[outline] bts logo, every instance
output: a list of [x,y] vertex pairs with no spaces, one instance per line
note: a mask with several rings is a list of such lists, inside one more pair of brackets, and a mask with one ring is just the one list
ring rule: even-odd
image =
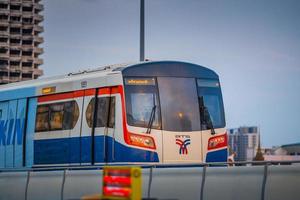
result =
[[176,144],[179,145],[179,154],[188,154],[188,151],[187,146],[190,145],[190,140],[191,142],[190,138],[188,138],[184,140],[177,138],[176,139]]

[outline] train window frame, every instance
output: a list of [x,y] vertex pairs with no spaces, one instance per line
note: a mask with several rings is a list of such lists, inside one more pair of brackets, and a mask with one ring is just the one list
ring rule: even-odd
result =
[[[126,116],[127,124],[130,126],[138,127],[143,128],[148,128],[149,123],[150,122],[146,120],[144,124],[140,123],[143,121],[137,121],[133,116],[132,103],[133,105],[131,93],[132,95],[134,90],[135,91],[142,90],[142,87],[149,86],[154,87],[149,90],[151,91],[155,91],[150,94],[155,94],[155,99],[154,97],[156,109],[155,110],[155,116],[151,129],[160,130],[162,130],[162,119],[161,112],[160,97],[158,84],[157,79],[157,77],[147,77],[143,76],[135,77],[127,76],[129,77],[124,77],[123,82],[124,80],[125,98]],[[138,93],[136,92],[136,94],[140,94]],[[133,88],[136,87],[138,88]],[[156,125],[155,123],[156,120]]]
[[[70,130],[74,129],[79,119],[79,108],[78,104],[74,99],[70,101],[59,102],[46,104],[41,104],[37,106],[36,120],[35,125],[35,132],[46,132],[64,130]],[[61,117],[60,124],[62,125],[55,127],[53,127],[52,121],[51,123],[53,117],[51,116],[55,113],[57,113],[60,112],[62,116]],[[43,121],[47,121],[47,127],[45,124],[44,128],[39,128],[38,125],[38,120],[43,117],[39,116],[44,115],[44,118],[48,118],[47,119]],[[69,118],[71,120],[67,121],[71,124],[66,124],[65,125],[66,121],[65,121],[67,113],[72,114]],[[54,111],[53,107],[55,106],[62,106],[62,109]],[[66,105],[69,104],[69,108],[71,108],[71,111],[69,112],[66,111]],[[40,111],[38,110],[43,108],[43,107],[48,109],[47,110],[38,112]]]
[[[213,124],[213,127],[216,128],[225,128],[226,126],[225,113],[224,109],[224,105],[221,88],[220,83],[218,79],[212,79],[198,78],[196,79],[197,87],[198,99],[199,99],[204,96],[201,96],[201,93],[207,93],[207,96],[211,96],[208,98],[212,98],[213,96],[217,97],[218,104],[219,110],[220,123],[218,124]],[[200,117],[201,125],[201,129],[202,131],[210,129],[208,125],[203,120],[203,115],[201,119]],[[212,119],[213,121],[213,115],[209,109],[209,105],[208,108],[208,110],[211,116],[210,116]],[[200,99],[199,101],[199,108],[200,106]],[[210,92],[208,89],[212,89],[211,90]],[[202,112],[202,114],[200,113],[202,115],[204,114]],[[215,90],[216,91],[212,91],[212,90]]]
[[[35,124],[35,132],[44,132],[49,131],[50,124],[49,123],[49,108],[48,104],[41,104],[43,105],[38,105],[37,108]],[[40,120],[43,122],[42,126],[40,126],[38,128],[38,124],[39,126],[38,122],[40,119],[44,119],[44,120]],[[48,109],[43,111],[42,108],[46,108]],[[45,117],[38,117],[40,116],[41,116],[41,115]],[[41,109],[42,111],[40,111]],[[45,119],[43,118],[47,118]]]
[[[63,130],[64,112],[64,102],[62,103],[56,103],[49,105],[49,120],[50,128],[49,126],[50,131]],[[58,123],[56,120],[59,116]],[[59,108],[54,108],[57,107]]]
[[[113,98],[115,103],[115,96],[103,96],[105,97],[98,96],[97,99],[97,110],[96,117],[97,117],[96,121],[95,128],[102,128],[106,127],[110,128],[114,128],[115,124],[115,105],[116,104],[111,102]],[[86,110],[85,119],[87,124],[89,128],[93,128],[93,120],[95,109],[94,110],[95,102],[95,97],[93,97],[89,102],[89,103]],[[105,104],[103,107],[103,102],[105,102]],[[113,111],[113,116],[112,113],[112,109]]]
[[200,118],[198,98],[196,81],[194,77],[175,77],[167,76],[163,77],[157,77],[159,93],[161,103],[162,127],[162,131],[183,132],[201,131],[200,122]]
[[116,109],[116,98],[115,96],[111,96],[109,104],[110,108],[109,106],[109,114],[107,126],[109,128],[114,128],[115,126]]
[[92,128],[93,124],[94,110],[95,101],[95,97],[91,98],[87,106],[85,113],[85,119],[87,124],[89,128]]

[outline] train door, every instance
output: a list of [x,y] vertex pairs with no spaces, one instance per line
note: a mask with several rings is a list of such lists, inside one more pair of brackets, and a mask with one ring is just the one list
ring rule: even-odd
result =
[[15,135],[15,124],[16,120],[17,104],[17,100],[11,100],[10,102],[9,100],[8,118],[8,122],[6,132],[5,131],[6,136],[5,159],[5,166],[6,168],[10,168],[14,166],[14,146],[13,142]]
[[1,102],[0,105],[0,168],[4,168],[5,166],[5,155],[6,137],[6,131],[8,124],[8,102]]
[[108,152],[113,152],[114,134],[114,119],[115,97],[111,97],[112,91],[112,87],[107,87],[105,88],[101,88],[98,90],[97,101],[96,106],[97,104],[97,109],[95,110],[95,114],[96,118],[94,126],[94,149],[93,147],[94,153],[94,163],[96,164],[100,163],[107,162],[108,158]]
[[174,163],[183,162],[189,163],[202,162],[202,136],[200,126],[200,121],[199,106],[197,92],[196,80],[192,78],[159,77],[158,78],[158,84],[160,97],[162,121],[162,125],[163,129],[162,133],[163,143],[163,163]]
[[91,136],[92,136],[93,116],[94,105],[95,101],[95,97],[96,89],[90,89],[84,91],[83,104],[81,111],[81,121],[80,142],[80,163],[83,165],[87,165],[91,164],[92,160],[92,140]]
[[23,147],[24,143],[25,125],[26,121],[25,121],[27,110],[27,99],[19,99],[18,101],[16,118],[15,131],[13,142],[14,144],[14,167],[18,168],[23,166],[23,154],[24,156]]
[[117,151],[116,150],[116,139],[118,139],[116,135],[116,132],[121,133],[123,133],[122,126],[122,112],[120,107],[121,103],[121,98],[118,87],[111,87],[107,89],[106,101],[105,123],[106,125],[105,146],[105,161],[108,162],[114,162],[115,160]]
[[8,102],[0,103],[0,156],[1,154],[0,163],[0,168],[3,167],[9,168],[16,167],[23,167],[23,141],[25,122],[26,109],[27,99],[21,99],[19,100],[12,100]]
[[25,158],[24,156],[25,161],[24,163],[26,167],[32,167],[34,163],[34,140],[36,124],[37,102],[37,98],[32,98],[28,99],[28,104],[27,121],[25,137],[24,145],[25,153]]
[[114,122],[110,118],[110,114],[109,114],[114,107],[114,102],[111,97],[111,88],[107,88],[103,88],[88,90],[85,91],[82,116],[81,142],[81,164],[102,164],[106,162],[107,158],[108,146],[111,141],[106,136],[114,136]]
[[[69,147],[69,161],[71,165],[80,165],[81,161],[81,136],[80,138],[81,130],[81,125],[82,115],[80,114],[83,106],[83,99],[84,91],[76,91],[74,92],[73,93],[73,98],[70,102],[71,106],[72,104],[73,109],[67,109],[73,114],[69,121],[70,126]],[[65,108],[69,108],[71,107],[67,107]]]

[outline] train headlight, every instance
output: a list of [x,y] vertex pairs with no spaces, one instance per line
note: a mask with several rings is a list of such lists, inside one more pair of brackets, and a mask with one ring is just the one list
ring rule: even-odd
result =
[[129,140],[130,144],[135,146],[147,148],[154,149],[156,149],[156,146],[153,138],[149,136],[142,135],[130,133],[129,136]]

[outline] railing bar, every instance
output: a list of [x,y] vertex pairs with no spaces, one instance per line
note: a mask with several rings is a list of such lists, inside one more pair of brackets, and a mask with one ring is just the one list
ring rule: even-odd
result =
[[261,200],[264,200],[265,196],[265,190],[267,178],[268,172],[268,166],[269,165],[265,164],[264,169],[264,173],[262,185],[261,196]]
[[37,171],[42,171],[61,170],[68,170],[95,169],[100,170],[105,166],[121,166],[128,165],[133,166],[133,165],[137,166],[141,166],[143,168],[148,168],[152,167],[159,168],[183,167],[199,167],[210,166],[208,167],[222,166],[224,167],[229,165],[230,164],[238,165],[239,164],[246,164],[259,165],[266,164],[270,165],[275,164],[293,164],[300,163],[300,159],[299,161],[258,161],[252,162],[254,161],[244,162],[229,162],[231,163],[226,162],[206,163],[202,163],[180,164],[155,164],[151,163],[147,164],[143,163],[122,163],[118,164],[110,163],[101,165],[81,166],[68,166],[46,167],[38,167],[28,168],[8,169],[2,168],[0,169],[0,173],[2,172],[6,172]]
[[204,193],[204,189],[206,178],[206,170],[207,166],[205,166],[203,167],[202,180],[201,185],[200,196],[200,200],[203,200]]
[[151,192],[152,178],[153,173],[153,169],[151,166],[150,171],[149,178],[148,189],[148,193],[147,198],[151,199],[150,198]]
[[65,199],[64,198],[64,189],[66,177],[66,170],[64,170],[62,183],[61,194],[61,200]]
[[28,193],[28,189],[29,185],[30,177],[31,172],[29,170],[27,173],[27,177],[25,191],[25,200],[27,200]]

